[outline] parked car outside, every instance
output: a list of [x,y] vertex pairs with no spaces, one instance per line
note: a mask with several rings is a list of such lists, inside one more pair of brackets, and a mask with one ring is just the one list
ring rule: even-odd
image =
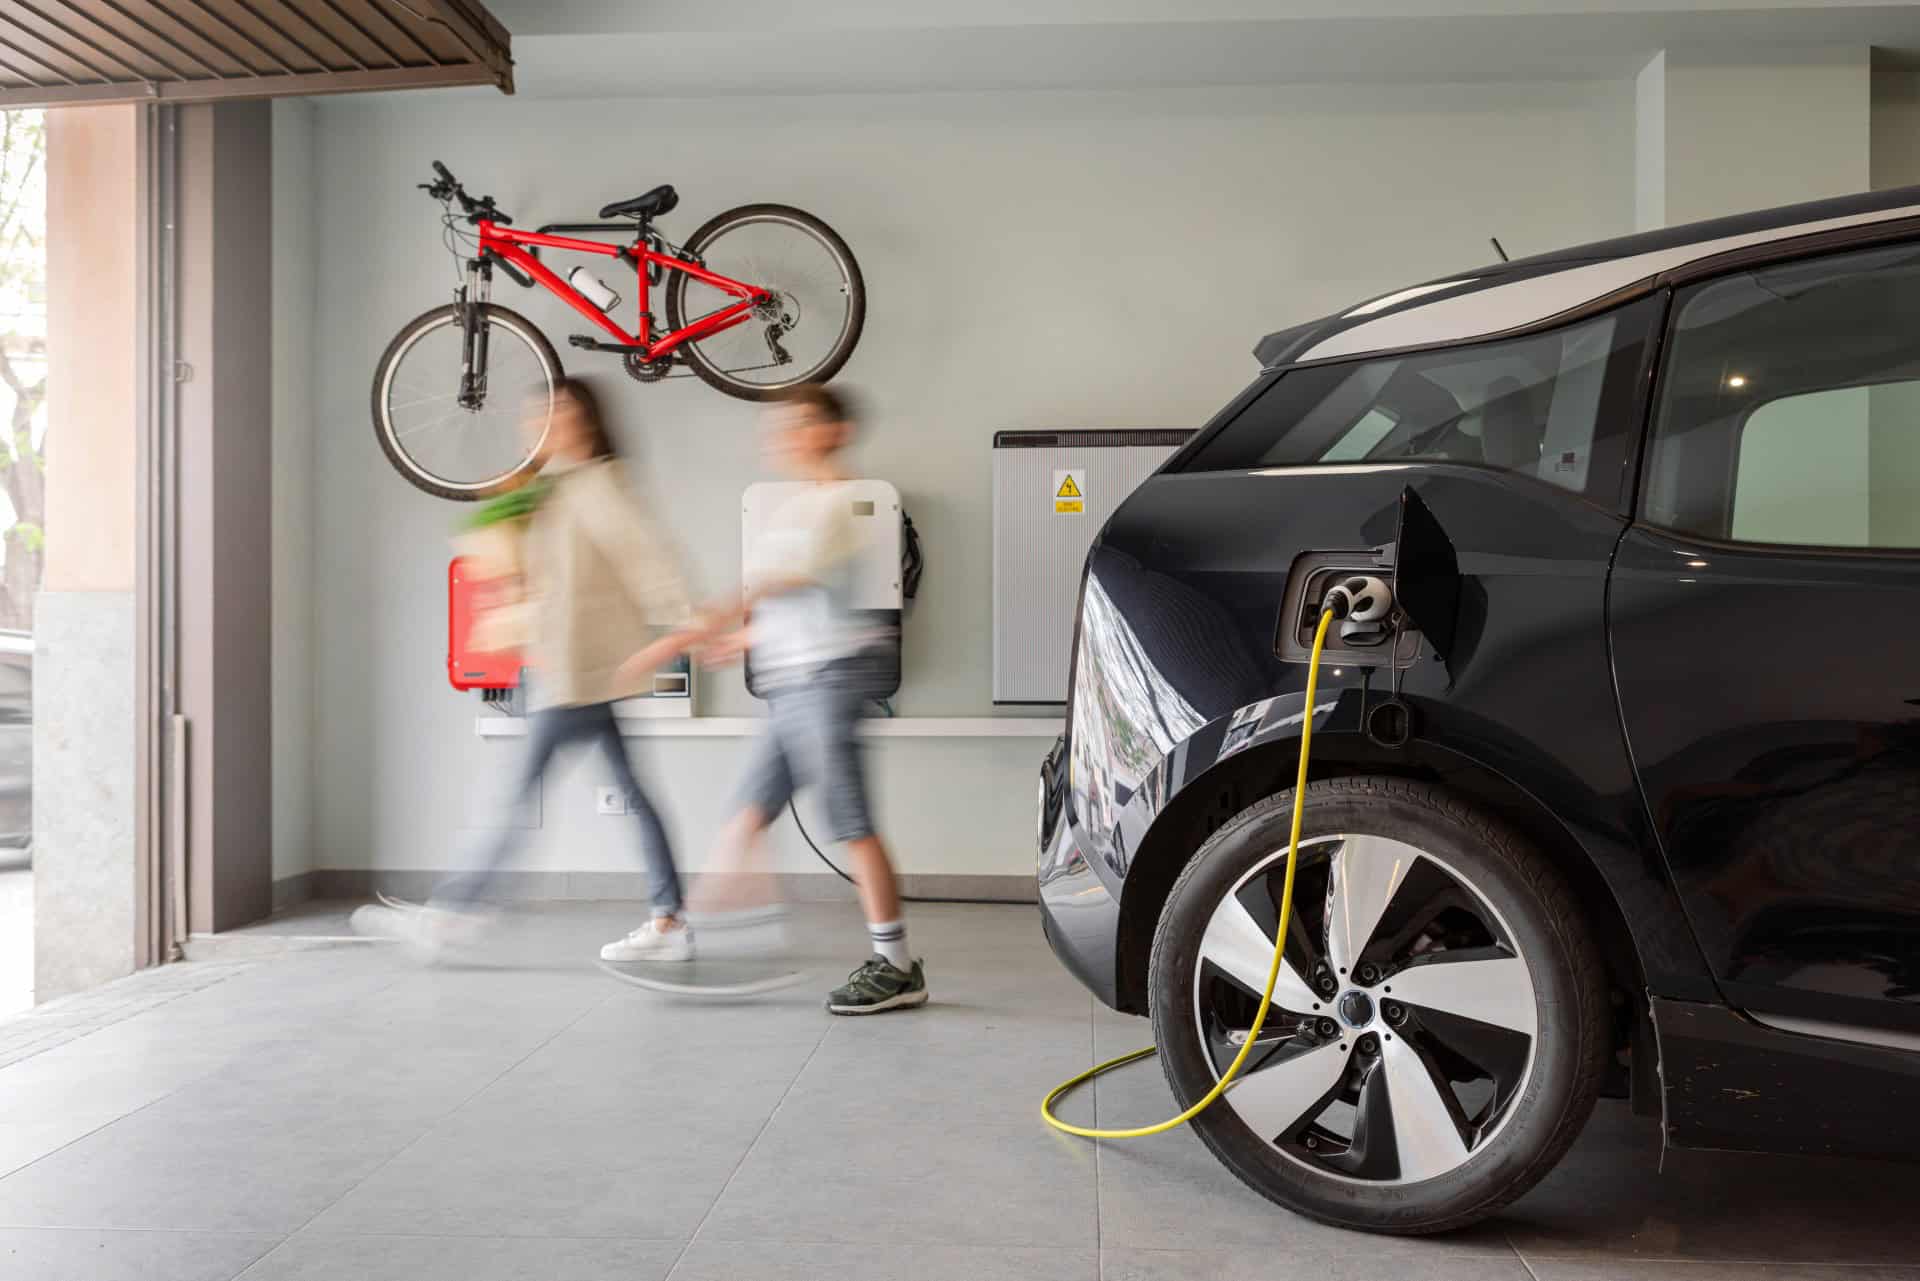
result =
[[32,795],[33,723],[32,682],[34,643],[30,633],[0,629],[0,850],[30,851],[32,835]]
[[[1517,1197],[1556,1164],[1602,1095],[1630,1096],[1676,1146],[1911,1157],[1920,1136],[1920,680],[1913,669],[1920,600],[1920,187],[1744,215],[1467,271],[1266,338],[1257,380],[1122,505],[1089,553],[1077,626],[1066,733],[1042,767],[1039,886],[1054,950],[1105,1003],[1152,1018],[1166,1076],[1183,1106],[1205,1094],[1242,1045],[1272,956],[1301,721],[1314,723],[1301,864],[1276,1006],[1245,1077],[1193,1125],[1218,1158],[1256,1190],[1308,1216],[1366,1230],[1433,1233],[1475,1221]],[[1394,635],[1330,642],[1315,707],[1304,708],[1305,645],[1327,582],[1354,572],[1387,577],[1398,600]]]

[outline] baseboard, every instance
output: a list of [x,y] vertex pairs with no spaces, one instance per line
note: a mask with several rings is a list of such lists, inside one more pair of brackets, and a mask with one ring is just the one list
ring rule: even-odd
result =
[[[512,871],[501,874],[495,884],[493,896],[510,901],[646,900],[646,876],[640,872],[578,872]],[[370,898],[377,892],[415,901],[426,899],[446,872],[418,869],[319,869],[287,881],[306,880],[305,898],[338,899]],[[977,899],[1014,904],[1036,901],[1033,878],[1027,876],[906,874],[901,877],[903,893],[910,897]],[[851,885],[827,873],[781,873],[775,878],[784,896],[792,902],[851,902],[855,896]],[[686,876],[688,890],[697,890],[700,874]],[[275,908],[280,911],[280,883],[276,883]]]
[[272,887],[271,911],[276,915],[317,897],[315,886],[317,873],[310,871],[275,880]]

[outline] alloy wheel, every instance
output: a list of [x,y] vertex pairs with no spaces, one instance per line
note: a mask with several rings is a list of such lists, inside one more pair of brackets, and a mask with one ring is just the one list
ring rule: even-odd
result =
[[[1270,1013],[1246,1070],[1221,1101],[1261,1142],[1321,1175],[1375,1185],[1411,1184],[1445,1175],[1466,1164],[1504,1128],[1533,1071],[1538,1032],[1534,975],[1506,923],[1484,893],[1446,861],[1405,842],[1372,835],[1338,834],[1303,842],[1285,954]],[[1284,847],[1255,865],[1217,904],[1204,932],[1193,977],[1195,1024],[1216,1081],[1243,1045],[1271,965],[1286,858]]]

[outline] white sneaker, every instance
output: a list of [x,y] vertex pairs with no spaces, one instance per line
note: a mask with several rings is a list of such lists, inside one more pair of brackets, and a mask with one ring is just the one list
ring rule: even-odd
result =
[[418,910],[385,903],[360,906],[350,916],[349,925],[353,932],[364,937],[402,941],[410,940],[414,935],[414,921]]
[[350,927],[360,935],[397,941],[405,944],[424,960],[432,960],[448,949],[468,947],[476,944],[490,922],[490,915],[479,911],[409,904],[396,900],[356,908],[350,919]]
[[600,951],[601,960],[613,962],[688,962],[694,959],[695,951],[692,929],[684,924],[675,929],[662,929],[658,920],[650,920],[623,938],[606,945]]

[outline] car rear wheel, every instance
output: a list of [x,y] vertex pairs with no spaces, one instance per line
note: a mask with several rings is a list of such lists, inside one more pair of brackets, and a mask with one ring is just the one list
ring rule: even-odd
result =
[[[1293,914],[1272,1010],[1242,1077],[1192,1126],[1221,1162],[1262,1195],[1310,1217],[1356,1229],[1407,1234],[1447,1231],[1488,1215],[1524,1192],[1557,1162],[1589,1116],[1604,1072],[1608,1032],[1607,995],[1600,957],[1570,889],[1543,856],[1520,837],[1437,787],[1392,778],[1362,777],[1317,781],[1307,791]],[[1162,914],[1151,956],[1150,1001],[1163,1070],[1184,1107],[1208,1092],[1244,1043],[1271,963],[1288,844],[1292,792],[1256,803],[1219,829],[1183,871]]]

